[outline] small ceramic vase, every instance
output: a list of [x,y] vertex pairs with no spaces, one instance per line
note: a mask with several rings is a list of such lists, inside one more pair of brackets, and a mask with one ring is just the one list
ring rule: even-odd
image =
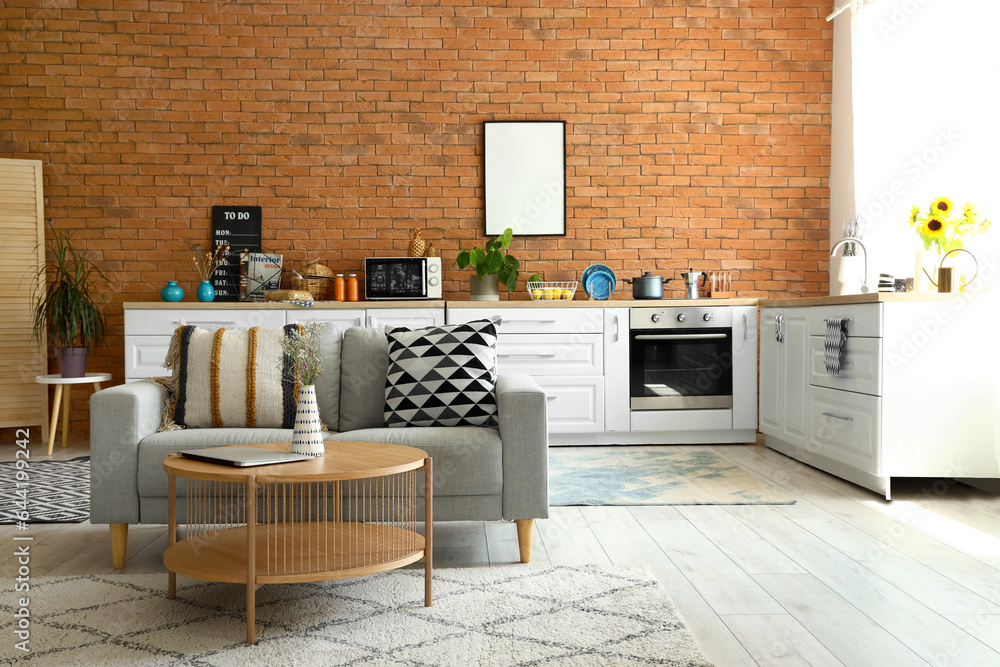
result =
[[178,285],[177,281],[168,281],[167,284],[160,292],[161,299],[166,302],[178,302],[182,300],[184,295],[184,289]]
[[215,291],[213,286],[210,281],[205,280],[200,283],[197,289],[196,293],[198,301],[205,302],[210,302],[214,301],[215,295]]
[[291,453],[312,456],[322,456],[325,452],[324,442],[322,432],[322,425],[319,418],[318,407],[316,402],[315,385],[308,385],[299,387],[297,407],[294,423]]

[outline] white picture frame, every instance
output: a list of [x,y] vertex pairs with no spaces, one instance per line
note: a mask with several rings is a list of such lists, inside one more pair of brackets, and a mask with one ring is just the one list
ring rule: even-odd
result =
[[484,138],[485,232],[488,237],[502,234],[509,226],[515,236],[558,236],[566,234],[566,200],[565,121],[484,121]]

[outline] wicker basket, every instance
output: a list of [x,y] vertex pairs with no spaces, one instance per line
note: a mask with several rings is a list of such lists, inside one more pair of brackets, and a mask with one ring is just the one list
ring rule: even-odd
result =
[[315,300],[324,300],[334,274],[333,270],[326,266],[319,263],[318,258],[308,262],[305,266],[301,277],[293,277],[289,282],[291,289],[309,292]]

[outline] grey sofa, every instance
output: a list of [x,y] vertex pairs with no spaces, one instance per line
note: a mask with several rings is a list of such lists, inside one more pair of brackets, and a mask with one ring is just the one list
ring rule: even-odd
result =
[[[330,430],[324,439],[395,443],[413,446],[427,451],[434,461],[434,520],[515,520],[522,563],[530,560],[533,519],[548,516],[546,398],[540,386],[527,375],[501,375],[497,381],[498,428],[469,427],[383,428],[384,385],[388,361],[386,336],[382,330],[351,327],[342,336],[334,329],[324,334],[325,367],[317,382],[317,401],[321,418]],[[91,398],[91,522],[110,524],[113,564],[124,568],[129,523],[167,524],[167,478],[162,465],[167,455],[178,450],[212,446],[291,441],[291,430],[260,428],[187,429],[178,431],[158,431],[167,390],[155,382],[143,381],[107,388]]]

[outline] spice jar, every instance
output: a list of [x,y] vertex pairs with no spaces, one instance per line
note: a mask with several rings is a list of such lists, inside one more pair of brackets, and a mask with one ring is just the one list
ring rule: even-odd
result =
[[355,302],[359,300],[359,286],[356,274],[349,274],[346,286],[346,300],[350,302]]
[[342,274],[337,274],[334,280],[333,287],[333,301],[343,302],[346,298],[346,282]]

